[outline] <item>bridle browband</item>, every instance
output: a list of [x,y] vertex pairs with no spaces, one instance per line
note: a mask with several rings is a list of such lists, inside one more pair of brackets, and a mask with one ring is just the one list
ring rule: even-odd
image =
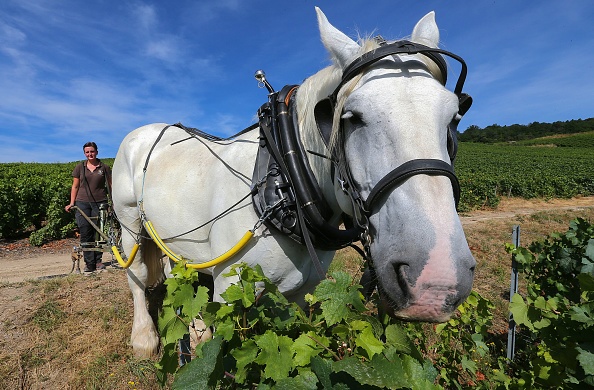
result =
[[445,54],[461,63],[461,71],[454,90],[454,93],[459,96],[462,94],[462,90],[467,74],[467,67],[464,60],[460,57],[450,52],[438,48],[434,48],[405,40],[395,41],[396,42],[387,43],[381,40],[378,48],[365,53],[353,61],[344,69],[342,78],[340,83],[335,89],[332,96],[336,97],[340,89],[349,81],[358,74],[374,63],[390,55],[403,54],[413,55],[414,54],[423,54],[434,62],[439,68],[443,78],[443,83],[445,86],[447,79],[447,65],[441,54]]

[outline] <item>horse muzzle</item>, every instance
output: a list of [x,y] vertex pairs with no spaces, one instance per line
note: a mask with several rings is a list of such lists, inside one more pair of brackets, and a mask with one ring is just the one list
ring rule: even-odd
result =
[[428,263],[417,276],[410,266],[402,263],[387,265],[378,275],[378,283],[382,309],[392,317],[413,321],[442,322],[449,320],[457,308],[467,298],[471,291],[474,274],[474,258],[470,257],[459,261],[468,266],[446,269],[442,267],[432,267]]

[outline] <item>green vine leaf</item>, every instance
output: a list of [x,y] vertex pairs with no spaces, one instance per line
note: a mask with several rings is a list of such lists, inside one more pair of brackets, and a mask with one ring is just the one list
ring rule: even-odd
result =
[[164,306],[159,317],[158,322],[159,329],[161,329],[161,337],[164,344],[176,343],[178,340],[183,338],[188,332],[188,324],[181,321],[175,309],[170,306]]
[[576,348],[578,352],[577,359],[584,371],[587,376],[594,376],[594,343],[589,343]]
[[296,376],[280,380],[274,387],[274,390],[318,390],[318,380],[316,376],[313,372],[309,371],[303,371]]
[[244,383],[247,378],[249,368],[256,358],[259,350],[254,340],[250,340],[243,341],[241,347],[235,349],[230,352],[232,356],[236,359],[236,363],[237,371],[235,374],[235,381],[238,383]]
[[236,327],[234,322],[230,319],[229,320],[222,322],[218,323],[216,327],[216,334],[220,336],[225,340],[228,341],[232,340],[235,334]]
[[175,380],[172,389],[175,390],[187,390],[215,388],[219,381],[223,378],[224,372],[222,360],[222,350],[223,342],[221,338],[216,338],[204,343],[201,349],[201,357],[194,359],[179,370],[175,376]]
[[471,359],[470,360],[467,356],[463,356],[461,360],[461,367],[469,373],[473,373],[477,371],[477,366],[475,362]]
[[256,339],[256,343],[260,349],[260,351],[255,361],[258,364],[265,366],[264,373],[264,377],[278,381],[287,377],[290,372],[294,369],[292,346],[293,342],[288,336],[280,336],[270,330]]
[[525,325],[531,328],[532,326],[528,318],[528,307],[520,294],[513,294],[511,302],[509,306],[509,309],[513,316],[515,322],[520,325]]
[[309,365],[313,357],[318,355],[329,347],[330,343],[328,339],[324,336],[318,336],[315,332],[311,331],[300,335],[294,342],[292,346],[292,350],[294,354],[294,362],[295,366],[301,366],[301,367]]
[[594,262],[594,238],[590,238],[588,241],[585,251],[585,255],[593,262]]
[[329,327],[346,319],[347,319],[351,312],[351,307],[358,312],[364,312],[366,309],[363,303],[363,297],[359,290],[360,285],[352,285],[352,277],[348,274],[344,272],[335,272],[331,275],[334,280],[325,280],[320,283],[316,289],[314,294],[321,303],[322,313]]
[[194,299],[194,289],[192,285],[186,284],[180,284],[174,294],[172,295],[170,300],[167,301],[174,307],[189,307],[188,302],[192,302]]
[[384,349],[384,344],[379,340],[375,336],[372,329],[372,325],[370,323],[363,321],[351,321],[351,327],[355,330],[360,330],[355,339],[355,343],[357,347],[362,348],[367,353],[367,358],[371,359],[375,355],[381,353]]
[[228,287],[226,291],[221,294],[221,296],[227,303],[242,302],[244,299],[244,291],[242,287],[236,284],[234,284]]
[[333,363],[333,372],[339,372],[344,371],[353,377],[359,383],[365,385],[370,385],[388,389],[396,389],[408,387],[407,375],[405,373],[401,360],[397,358],[390,362],[384,355],[377,355],[372,359],[371,364],[364,364],[359,359],[352,357],[347,358]]
[[582,291],[586,292],[590,292],[594,291],[594,274],[588,273],[582,273],[578,275],[578,278]]
[[177,345],[172,343],[163,345],[161,360],[155,364],[155,365],[158,370],[157,374],[157,378],[162,387],[167,381],[167,374],[174,374],[179,368],[178,364]]
[[590,304],[591,305],[584,305],[584,307],[580,306],[575,306],[571,308],[569,312],[572,320],[582,323],[587,326],[591,327],[594,326],[594,317],[592,316],[593,312],[593,307],[589,307],[594,305]]
[[185,301],[182,307],[182,312],[190,318],[196,318],[199,314],[204,306],[209,302],[209,295],[208,288],[201,286],[199,286],[196,291],[195,295],[193,294]]
[[[402,360],[403,367],[408,383],[405,387],[417,390],[443,390],[443,388],[435,383],[438,374],[436,369],[432,365],[431,361],[427,360],[421,363],[408,355],[399,355]],[[390,356],[388,351],[386,355]]]

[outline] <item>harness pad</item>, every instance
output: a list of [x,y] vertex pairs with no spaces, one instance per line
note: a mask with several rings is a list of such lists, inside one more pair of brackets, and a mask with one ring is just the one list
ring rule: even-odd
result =
[[271,106],[266,102],[258,111],[260,130],[260,142],[252,179],[253,192],[252,201],[255,211],[259,218],[264,218],[265,223],[272,226],[301,244],[303,243],[302,234],[296,214],[296,204],[294,192],[289,181],[273,155],[270,144],[263,132],[267,131],[278,141],[277,131],[273,125],[273,116]]

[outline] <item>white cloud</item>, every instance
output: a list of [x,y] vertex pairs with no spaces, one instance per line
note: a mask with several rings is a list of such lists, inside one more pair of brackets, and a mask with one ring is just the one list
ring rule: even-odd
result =
[[157,21],[157,16],[156,11],[154,6],[146,4],[139,4],[133,7],[132,11],[134,15],[138,20],[142,28],[146,31],[153,31],[154,28]]

